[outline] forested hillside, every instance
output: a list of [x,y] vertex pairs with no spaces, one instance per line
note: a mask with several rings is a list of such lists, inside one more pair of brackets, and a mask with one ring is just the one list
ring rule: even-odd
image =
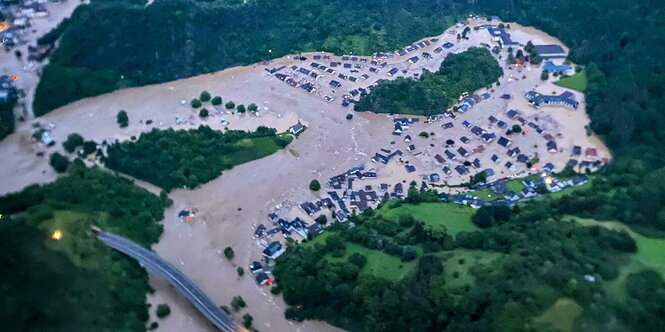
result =
[[[116,177],[96,169],[88,169],[76,161],[70,174],[46,185],[29,187],[21,192],[0,197],[0,212],[3,216],[0,228],[2,234],[0,264],[0,319],[3,331],[145,331],[148,318],[146,295],[149,289],[147,272],[130,258],[107,247],[96,239],[90,231],[90,225],[97,225],[104,229],[129,238],[148,248],[157,241],[162,231],[161,221],[164,208],[170,203],[166,197],[158,197],[134,185],[125,179]],[[52,238],[56,231],[60,232],[60,238]]]
[[408,78],[399,78],[395,80],[386,80],[382,82],[368,94],[363,94],[354,108],[357,111],[371,111],[377,113],[400,113],[422,115],[432,115],[453,105],[463,92],[471,92],[487,86],[497,81],[499,77],[503,75],[502,69],[486,48],[473,47],[462,53],[448,55],[442,63],[439,70],[433,73],[424,73],[418,79]]
[[[665,286],[661,275],[652,271],[634,272],[625,276],[621,271],[637,250],[635,242],[627,233],[609,230],[599,226],[581,226],[542,204],[530,204],[513,210],[503,207],[481,209],[495,220],[488,228],[474,228],[470,217],[451,221],[449,213],[466,207],[438,202],[438,196],[431,192],[420,193],[413,186],[406,201],[390,201],[376,211],[369,209],[345,223],[337,224],[314,240],[292,247],[278,260],[274,272],[279,289],[290,307],[285,314],[290,320],[322,319],[351,331],[625,331],[654,331],[665,322],[661,314],[665,308]],[[422,219],[403,212],[391,213],[406,207],[411,211],[426,209],[441,212]],[[452,231],[466,222],[468,231]]]

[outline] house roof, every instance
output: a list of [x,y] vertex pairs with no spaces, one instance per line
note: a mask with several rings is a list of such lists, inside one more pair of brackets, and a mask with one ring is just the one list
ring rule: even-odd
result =
[[544,58],[548,56],[565,54],[565,52],[563,48],[559,45],[553,44],[549,44],[547,45],[534,45],[535,50],[540,56]]

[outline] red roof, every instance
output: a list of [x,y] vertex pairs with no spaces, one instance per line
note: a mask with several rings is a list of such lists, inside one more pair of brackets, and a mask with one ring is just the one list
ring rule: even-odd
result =
[[597,156],[597,150],[594,148],[587,148],[585,152],[585,155],[588,156]]

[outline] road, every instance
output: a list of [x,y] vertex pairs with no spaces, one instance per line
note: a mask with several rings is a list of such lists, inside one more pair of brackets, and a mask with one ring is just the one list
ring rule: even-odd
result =
[[98,239],[110,247],[115,249],[137,260],[147,271],[161,276],[168,280],[178,290],[212,323],[221,330],[227,332],[246,331],[235,323],[229,315],[228,315],[176,268],[164,260],[153,251],[142,247],[132,241],[120,236],[93,228],[93,231],[96,235]]

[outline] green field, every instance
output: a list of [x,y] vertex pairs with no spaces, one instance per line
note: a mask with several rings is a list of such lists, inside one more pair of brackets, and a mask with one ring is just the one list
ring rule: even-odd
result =
[[396,281],[401,279],[408,273],[413,270],[416,264],[417,260],[409,262],[402,262],[399,257],[387,254],[381,251],[369,249],[363,246],[353,243],[347,243],[344,256],[337,258],[333,257],[329,254],[325,256],[325,259],[331,262],[337,262],[346,261],[348,257],[354,253],[358,253],[361,254],[367,258],[367,262],[360,273],[367,274],[371,274],[377,277],[392,281]]
[[417,205],[411,205],[405,204],[396,208],[390,209],[386,211],[381,210],[385,218],[392,220],[397,220],[400,215],[411,215],[415,219],[423,222],[427,225],[436,227],[441,225],[446,227],[448,234],[454,237],[458,233],[464,231],[468,232],[477,230],[477,228],[471,221],[471,217],[476,211],[472,208],[461,205],[449,203],[421,203]]
[[558,80],[555,84],[559,86],[583,92],[586,90],[588,84],[586,74],[584,70],[571,76],[562,78]]
[[568,298],[561,298],[554,303],[554,304],[538,317],[534,318],[536,322],[545,323],[550,325],[560,332],[573,332],[575,320],[583,314],[584,310],[582,307],[573,300]]
[[[242,148],[240,150],[226,155],[222,159],[230,165],[238,165],[270,155],[281,149],[281,148],[272,137],[257,137],[240,140],[236,145]],[[293,138],[289,133],[282,133],[277,135],[279,137],[289,142],[291,142]]]
[[467,286],[474,286],[475,280],[474,276],[471,274],[470,269],[473,268],[477,269],[491,263],[496,259],[501,257],[501,253],[477,250],[457,249],[452,252],[453,255],[444,262],[444,269],[443,276],[445,280],[444,287],[446,289],[455,289]]
[[471,192],[470,194],[487,201],[495,200],[503,197],[503,195],[494,193],[490,189],[486,188],[486,189],[479,190]]
[[515,193],[520,193],[525,187],[522,182],[525,178],[518,178],[509,181],[506,184],[507,189],[514,192]]
[[576,186],[562,190],[557,192],[549,193],[543,197],[549,197],[553,199],[557,199],[563,196],[571,194],[577,191],[586,189],[590,188],[592,184],[591,181],[579,186]]

